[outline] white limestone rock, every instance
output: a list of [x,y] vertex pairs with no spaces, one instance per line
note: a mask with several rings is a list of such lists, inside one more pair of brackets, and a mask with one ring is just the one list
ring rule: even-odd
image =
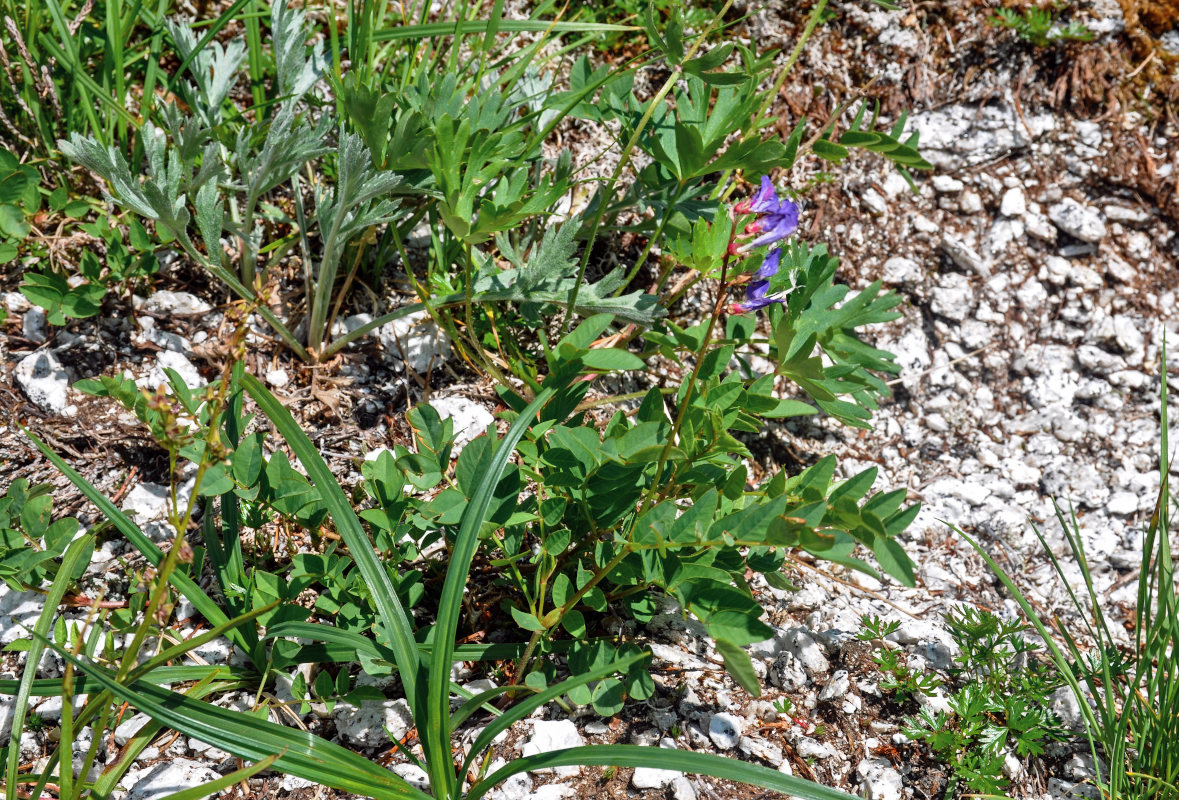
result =
[[739,744],[744,728],[744,720],[732,714],[725,712],[713,714],[709,721],[709,737],[718,748],[724,750],[734,749]]
[[443,419],[453,419],[455,438],[455,456],[468,443],[483,433],[494,420],[492,414],[480,403],[458,396],[431,397],[429,403]]
[[177,316],[193,316],[207,314],[213,310],[211,306],[191,293],[182,291],[159,290],[154,292],[146,299],[134,298],[134,304],[136,308],[144,313],[160,317]]
[[412,716],[407,702],[403,699],[395,700],[365,700],[358,706],[347,703],[340,703],[334,711],[333,715],[339,735],[349,743],[362,747],[370,747],[388,744],[390,735],[399,739],[405,736],[413,725]]
[[70,381],[66,369],[54,353],[47,351],[36,351],[22,358],[14,370],[14,379],[31,402],[43,410],[54,414],[71,416],[77,408],[69,403]]
[[1062,201],[1051,206],[1048,212],[1049,219],[1062,231],[1085,242],[1094,243],[1100,242],[1106,235],[1106,226],[1101,212],[1097,209],[1082,204],[1071,198],[1064,198]]
[[445,361],[450,349],[450,342],[445,332],[436,325],[426,312],[422,311],[407,316],[386,324],[377,330],[378,339],[387,352],[403,362],[416,373],[423,374],[439,366]]
[[[586,743],[572,720],[557,720],[553,721],[533,720],[533,735],[522,747],[522,755],[526,757],[568,748],[582,746]],[[581,772],[578,766],[563,766],[538,770],[537,773],[554,772],[559,777],[575,777]]]
[[[178,758],[170,762],[158,764],[138,774],[137,779],[126,795],[126,800],[159,800],[182,790],[191,788],[217,780],[222,777],[204,764],[187,759]],[[211,792],[203,797],[213,796]]]
[[856,771],[862,782],[861,794],[869,800],[901,800],[903,793],[903,787],[901,777],[888,760],[877,758],[864,758],[857,765]]

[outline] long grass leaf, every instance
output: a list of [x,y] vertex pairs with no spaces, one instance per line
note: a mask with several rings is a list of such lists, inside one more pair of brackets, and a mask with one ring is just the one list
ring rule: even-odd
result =
[[253,761],[279,755],[274,766],[281,771],[335,788],[384,800],[428,800],[429,796],[411,786],[394,773],[341,746],[311,734],[257,718],[250,714],[217,707],[143,681],[121,685],[109,670],[76,657],[51,642],[45,643],[111,693],[167,727],[244,759]]
[[339,484],[312,443],[287,410],[254,376],[247,374],[242,377],[242,385],[282,435],[318,490],[343,540],[368,587],[379,614],[379,623],[390,641],[396,665],[408,699],[416,716],[421,712],[416,690],[421,664],[413,634],[413,624],[398,598],[390,578],[379,560],[355,512]]
[[[322,624],[297,621],[283,621],[268,628],[265,638],[302,638],[338,646],[341,651],[350,651],[353,660],[361,653],[371,658],[385,660],[395,664],[391,649],[355,632]],[[522,655],[528,645],[523,642],[518,643],[466,644],[457,646],[454,651],[454,659],[461,661],[499,661],[515,659]],[[561,652],[570,648],[573,642],[557,642],[552,644],[554,652]],[[424,656],[432,652],[433,646],[428,643],[419,643],[416,648]]]
[[449,556],[447,572],[440,598],[433,636],[434,647],[429,666],[429,688],[423,716],[416,718],[434,789],[445,797],[456,795],[456,777],[450,753],[449,733],[450,703],[450,674],[463,595],[473,557],[477,548],[479,533],[490,507],[494,492],[515,449],[539,411],[557,392],[557,387],[549,386],[542,390],[521,413],[504,438],[499,441],[485,473],[470,498]]
[[[498,25],[499,32],[542,32],[546,31],[567,32],[589,32],[636,31],[642,29],[635,26],[602,23],[580,22],[559,22],[539,20],[499,20]],[[455,22],[440,22],[399,26],[380,29],[373,32],[373,41],[417,40],[429,37],[448,36],[455,33]],[[487,20],[472,20],[462,22],[462,34],[485,34],[492,23]]]
[[792,795],[799,800],[855,800],[853,795],[758,765],[710,754],[632,745],[598,745],[564,749],[514,760],[475,785],[467,795],[465,800],[477,800],[493,787],[512,775],[522,772],[561,766],[593,766],[644,767],[677,771],[732,780]]
[[[211,678],[217,681],[224,681],[234,684],[249,685],[258,683],[259,675],[254,671],[235,667],[211,665],[180,666],[160,667],[139,679],[144,682],[158,684],[170,684]],[[36,697],[55,697],[62,696],[61,679],[56,678],[34,679],[31,684],[29,694]],[[95,690],[94,681],[81,673],[74,678],[73,696],[83,696]],[[20,688],[21,680],[0,680],[0,695],[15,695]],[[218,684],[222,689],[226,686]]]
[[[27,653],[26,666],[18,687],[11,711],[11,741],[15,744],[9,748],[6,768],[6,776],[17,776],[20,762],[20,741],[28,706],[40,658],[58,608],[69,587],[71,578],[82,564],[82,558],[88,559],[93,551],[94,537],[89,533],[71,543],[64,554],[56,576],[45,597],[45,605],[34,626],[33,640]],[[6,800],[16,800],[16,781],[6,780]]]

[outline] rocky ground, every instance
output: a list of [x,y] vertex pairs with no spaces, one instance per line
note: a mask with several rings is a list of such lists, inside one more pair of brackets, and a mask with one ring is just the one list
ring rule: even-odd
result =
[[[1075,12],[1099,37],[1092,43],[1038,49],[982,22],[988,9],[978,3],[926,3],[892,12],[865,4],[837,4],[838,17],[816,34],[781,102],[784,131],[803,113],[820,125],[835,104],[859,94],[880,99],[885,118],[908,109],[924,155],[936,167],[915,192],[879,158],[864,153],[823,177],[811,163],[782,179],[805,193],[803,234],[842,258],[842,279],[856,287],[879,279],[902,295],[904,318],[876,331],[876,345],[897,354],[904,369],[869,433],[798,420],[765,433],[757,451],[765,466],[806,463],[835,452],[846,474],[878,466],[878,488],[906,487],[924,509],[902,539],[919,567],[916,589],[799,563],[796,593],[763,588],[776,636],[753,650],[767,690],[755,701],[728,681],[709,642],[670,607],[648,629],[660,692],[617,718],[569,717],[554,706],[511,732],[498,748],[501,758],[569,745],[620,741],[723,752],[883,799],[941,797],[946,775],[928,757],[895,757],[900,718],[890,715],[865,646],[852,640],[865,613],[902,623],[890,639],[916,665],[945,670],[956,654],[940,615],[962,602],[1014,614],[985,566],[947,522],[978,538],[1045,612],[1070,613],[1033,525],[1059,557],[1067,554],[1052,501],[1075,511],[1105,608],[1115,619],[1133,613],[1141,531],[1159,493],[1159,388],[1164,337],[1169,370],[1179,369],[1179,235],[1179,137],[1174,120],[1179,34],[1165,4],[1097,0]],[[152,386],[169,366],[196,384],[218,374],[223,320],[216,291],[177,263],[167,273],[168,290],[111,307],[107,317],[51,330],[15,291],[19,276],[4,275],[9,321],[0,345],[4,401],[0,416],[0,486],[20,477],[63,485],[58,508],[93,522],[93,514],[15,430],[23,420],[109,495],[147,520],[162,518],[167,465],[130,418],[68,388],[73,380],[125,369]],[[427,398],[473,434],[486,426],[496,405],[487,386],[474,383],[429,324],[398,324],[344,359],[332,379],[316,383],[260,333],[252,342],[249,367],[293,406],[347,483],[364,453],[405,438],[404,409]],[[758,797],[761,793],[721,782],[652,770],[522,775],[496,793],[498,800],[532,797]],[[124,781],[135,800],[227,770],[233,760],[196,742],[165,738]],[[387,751],[380,724],[401,735],[409,729],[401,706],[391,701],[311,716],[313,729],[375,754]],[[1007,766],[1017,795],[1059,797],[1087,771],[1068,747],[1030,769],[1014,757]],[[789,46],[805,20],[792,3],[751,7],[740,31],[762,47]],[[0,644],[9,643],[40,612],[36,597],[0,589]],[[256,796],[330,796],[293,778],[255,782]],[[96,555],[95,572],[114,566],[120,545],[108,542]],[[21,757],[32,762],[44,752],[39,734],[25,734]],[[1054,699],[1065,723],[1076,723],[1077,707],[1063,694]],[[114,734],[120,745],[140,722],[132,716]],[[37,709],[50,722],[55,712],[50,700]],[[201,655],[209,661],[230,656],[215,649]]]

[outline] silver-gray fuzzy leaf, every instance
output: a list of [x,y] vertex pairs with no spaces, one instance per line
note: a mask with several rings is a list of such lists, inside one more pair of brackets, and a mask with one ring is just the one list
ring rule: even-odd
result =
[[328,68],[328,63],[321,43],[317,43],[308,51],[305,44],[310,32],[305,23],[305,14],[300,10],[289,9],[285,0],[277,0],[272,7],[272,44],[275,56],[278,88],[280,95],[288,98],[288,102],[295,100],[310,90]]

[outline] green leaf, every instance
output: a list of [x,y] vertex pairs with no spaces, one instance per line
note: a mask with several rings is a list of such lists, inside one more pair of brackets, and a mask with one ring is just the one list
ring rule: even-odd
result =
[[847,148],[826,139],[817,139],[812,146],[813,153],[823,159],[836,163],[840,163],[847,158],[849,154]]
[[817,414],[818,410],[814,407],[804,402],[787,398],[779,400],[775,407],[766,411],[759,411],[760,415],[767,418],[784,418],[798,416]]
[[0,205],[0,234],[13,238],[22,239],[26,237],[31,229],[25,221],[24,211],[15,205]]
[[616,678],[606,678],[593,686],[590,696],[590,702],[596,713],[604,717],[610,717],[620,712],[624,705],[624,689],[622,681]]
[[226,468],[222,465],[215,465],[208,468],[205,473],[198,491],[198,496],[218,496],[230,491],[235,487],[232,479],[226,472]]
[[130,246],[136,250],[145,251],[152,249],[152,243],[145,227],[137,219],[132,219],[128,224],[128,230]]
[[262,465],[262,454],[261,443],[264,433],[258,432],[245,437],[234,452],[232,458],[232,469],[234,478],[244,486],[253,486],[260,476]]
[[16,205],[20,200],[29,182],[28,176],[22,170],[16,169],[6,172],[0,171],[0,204],[9,204]]
[[727,779],[769,789],[793,796],[799,800],[856,800],[852,795],[757,765],[711,754],[631,745],[596,745],[564,749],[514,760],[474,785],[465,800],[479,800],[491,789],[515,774],[558,766],[592,766],[649,767]]
[[877,538],[873,544],[873,551],[881,567],[885,572],[904,585],[911,587],[915,586],[914,565],[900,544],[891,538]]
[[722,657],[726,671],[739,685],[754,697],[761,697],[761,687],[753,666],[751,658],[747,651],[723,639],[717,639],[715,648]]
[[578,639],[584,638],[587,634],[587,629],[583,614],[576,609],[572,609],[565,614],[561,621],[561,624],[569,634]]
[[75,287],[63,297],[61,307],[64,314],[70,318],[82,319],[97,315],[101,310],[101,304],[107,288],[101,284],[87,283]]
[[534,616],[513,606],[510,610],[512,617],[520,627],[526,630],[534,632],[542,632],[548,629]]
[[587,370],[606,371],[618,371],[643,370],[646,366],[645,362],[635,354],[619,348],[608,348],[604,349],[591,349],[582,355],[581,359]]

